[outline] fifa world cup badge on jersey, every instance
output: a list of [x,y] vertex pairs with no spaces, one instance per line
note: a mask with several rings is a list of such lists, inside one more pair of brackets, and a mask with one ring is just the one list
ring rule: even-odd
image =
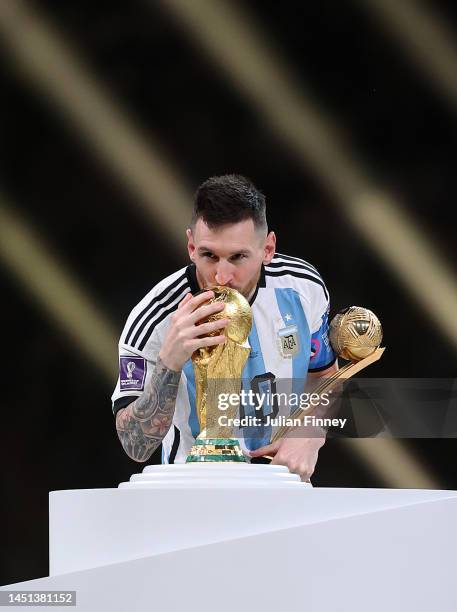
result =
[[144,384],[147,368],[145,359],[140,357],[120,356],[120,390],[133,390],[142,391],[144,388]]
[[298,328],[296,325],[291,325],[281,329],[277,333],[277,340],[281,356],[285,358],[291,358],[298,354],[300,349],[299,341]]

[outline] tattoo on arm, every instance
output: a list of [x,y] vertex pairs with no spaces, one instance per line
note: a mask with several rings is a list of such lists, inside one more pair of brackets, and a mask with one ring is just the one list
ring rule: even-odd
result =
[[116,427],[121,444],[128,455],[133,459],[140,462],[146,461],[160,444],[171,426],[181,373],[166,368],[159,357],[149,383],[140,397],[125,408],[118,411],[116,418]]

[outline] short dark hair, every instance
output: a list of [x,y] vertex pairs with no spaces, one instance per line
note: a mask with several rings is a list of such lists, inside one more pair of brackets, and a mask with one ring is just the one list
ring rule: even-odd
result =
[[248,178],[241,175],[230,174],[211,177],[201,184],[195,195],[191,226],[194,227],[199,217],[212,229],[250,219],[253,220],[255,228],[267,230],[265,197]]

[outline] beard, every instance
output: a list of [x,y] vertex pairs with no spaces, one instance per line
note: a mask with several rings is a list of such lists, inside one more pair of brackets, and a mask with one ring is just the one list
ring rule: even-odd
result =
[[249,300],[252,296],[254,292],[258,282],[258,279],[253,282],[252,282],[246,287],[242,289],[237,289],[241,295],[249,301]]

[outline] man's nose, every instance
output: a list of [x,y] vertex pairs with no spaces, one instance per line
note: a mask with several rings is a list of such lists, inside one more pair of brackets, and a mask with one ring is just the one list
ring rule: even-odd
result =
[[226,262],[219,262],[216,273],[215,278],[217,284],[222,285],[227,285],[232,281],[233,277],[232,271],[230,269],[230,264]]

